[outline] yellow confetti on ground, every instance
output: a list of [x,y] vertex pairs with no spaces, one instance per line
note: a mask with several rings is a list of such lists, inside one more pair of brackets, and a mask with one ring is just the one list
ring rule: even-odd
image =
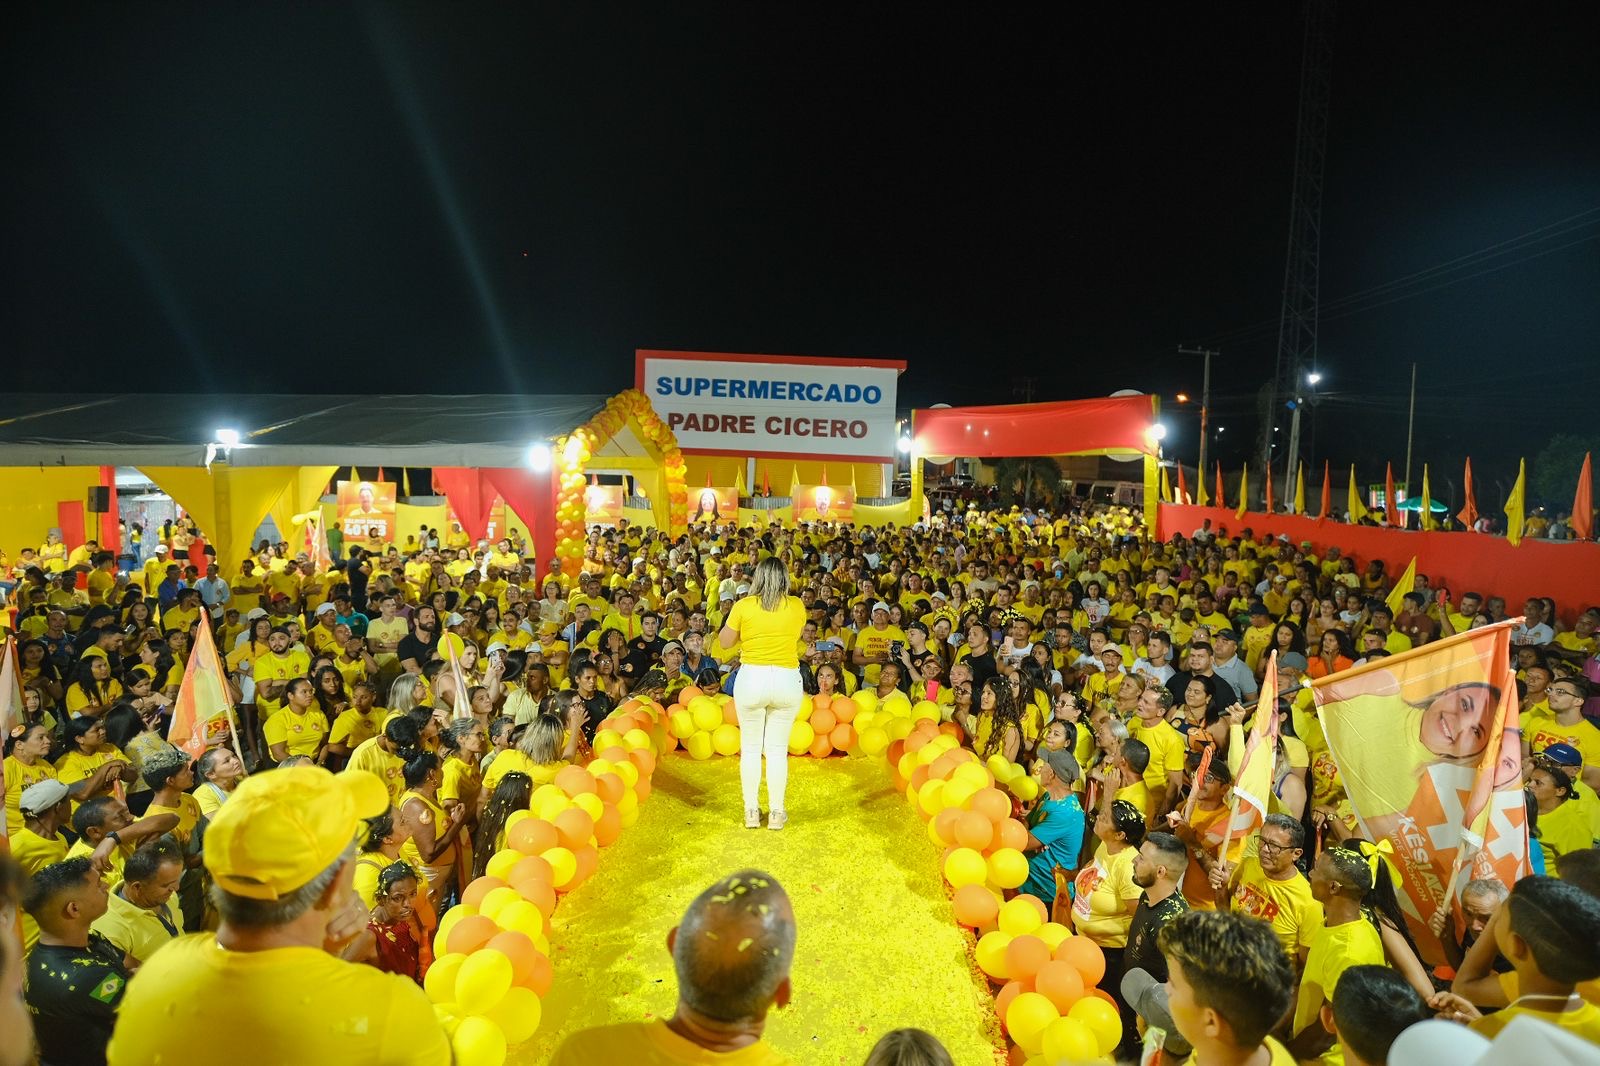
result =
[[769,1016],[768,1040],[798,1064],[860,1064],[880,1035],[898,1027],[917,1026],[940,1037],[958,1064],[1004,1063],[991,992],[971,962],[971,937],[955,924],[939,867],[940,853],[878,759],[790,759],[787,827],[780,832],[744,829],[737,757],[697,762],[678,752],[663,758],[639,821],[602,855],[598,873],[560,904],[553,923],[554,981],[537,1035],[509,1055],[512,1066],[546,1063],[565,1034],[600,1025],[671,1017],[676,1004],[676,977],[664,940],[692,899],[712,883],[744,867],[774,875],[792,898],[799,928],[792,1004]]

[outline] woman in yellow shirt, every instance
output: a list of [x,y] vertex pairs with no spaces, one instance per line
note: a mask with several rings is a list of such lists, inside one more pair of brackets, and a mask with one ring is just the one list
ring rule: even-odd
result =
[[423,864],[428,894],[436,910],[443,901],[451,896],[456,886],[457,840],[471,809],[459,804],[447,813],[439,799],[438,790],[444,777],[438,757],[430,752],[418,752],[407,759],[403,769],[403,779],[407,790],[402,796],[400,806],[401,818],[410,832],[411,840],[402,855],[414,865]]
[[539,714],[529,723],[515,747],[499,753],[484,774],[480,791],[480,806],[486,806],[502,778],[513,771],[527,775],[536,786],[548,783],[574,759],[583,736],[582,724],[587,713],[577,690],[564,690],[551,697],[551,710]]
[[[1146,833],[1145,816],[1135,805],[1125,800],[1115,800],[1102,807],[1094,825],[1094,832],[1099,841],[1094,857],[1077,875],[1072,905],[1072,919],[1076,931],[1099,945],[1105,957],[1106,971],[1101,986],[1114,989],[1119,987],[1128,932],[1143,891],[1133,878],[1134,864]],[[1128,1028],[1131,1019],[1125,1019],[1123,1027]]]
[[110,662],[105,653],[95,648],[80,661],[74,673],[74,679],[66,690],[65,705],[70,715],[100,718],[123,694],[123,687],[111,674]]
[[[112,791],[118,782],[132,783],[136,776],[136,771],[121,750],[107,741],[105,726],[98,718],[72,718],[67,725],[69,750],[56,761],[57,778],[68,786],[87,779],[91,783],[71,798],[74,813],[83,801]],[[110,764],[120,764],[120,770],[101,770]]]
[[1574,794],[1574,785],[1562,768],[1544,754],[1534,756],[1528,787],[1538,807],[1537,841],[1543,853],[1546,872],[1555,875],[1557,860],[1564,854],[1593,847],[1593,839],[1586,815]]
[[440,803],[448,810],[463,804],[468,807],[468,824],[475,823],[482,785],[481,761],[488,749],[487,730],[483,723],[475,718],[455,720],[441,735],[441,744],[446,753],[442,769],[443,777],[439,790]]
[[764,755],[769,805],[768,829],[779,830],[786,824],[785,796],[789,734],[804,695],[796,646],[806,620],[806,608],[800,599],[789,595],[789,574],[781,562],[771,557],[757,564],[748,595],[736,602],[726,619],[719,638],[724,649],[740,645],[740,665],[736,674],[734,696],[741,729],[741,781],[747,829],[760,826],[759,793]]

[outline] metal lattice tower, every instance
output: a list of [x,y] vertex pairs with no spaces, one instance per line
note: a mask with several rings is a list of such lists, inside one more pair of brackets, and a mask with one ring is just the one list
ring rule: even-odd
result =
[[[1275,374],[1261,429],[1262,469],[1271,469],[1274,458],[1282,460],[1284,492],[1292,484],[1299,453],[1300,401],[1306,371],[1317,366],[1320,237],[1324,165],[1331,86],[1332,34],[1335,0],[1306,0],[1303,12],[1304,30],[1295,160],[1286,262]],[[1280,453],[1273,449],[1273,424],[1289,413],[1290,429],[1287,445]]]

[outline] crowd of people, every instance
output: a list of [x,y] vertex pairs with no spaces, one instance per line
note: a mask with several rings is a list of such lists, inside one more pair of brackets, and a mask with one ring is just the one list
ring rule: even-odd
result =
[[[1600,607],[1529,597],[1513,632],[1535,876],[1467,884],[1459,924],[1436,915],[1449,966],[1425,966],[1398,906],[1388,864],[1353,812],[1305,682],[1508,617],[1494,589],[1450,591],[1419,575],[1397,611],[1385,601],[1395,577],[1385,562],[1211,527],[1152,543],[1131,511],[1087,505],[1058,515],[972,510],[906,529],[697,527],[679,538],[628,525],[591,531],[582,571],[570,578],[535,567],[518,537],[477,545],[432,530],[401,544],[347,543],[324,565],[269,543],[225,573],[196,532],[142,549],[143,564],[53,538],[19,553],[4,578],[21,669],[22,717],[5,739],[8,907],[21,906],[22,944],[4,946],[5,1012],[22,984],[44,1063],[199,1061],[196,1031],[247,1033],[242,1061],[445,1062],[450,1050],[421,989],[437,919],[484,868],[510,815],[565,766],[587,759],[598,723],[629,697],[669,701],[687,685],[733,693],[738,704],[871,688],[880,700],[930,701],[982,759],[1000,754],[1036,775],[1040,795],[1026,807],[1030,892],[1107,957],[1103,987],[1124,1012],[1123,1060],[1147,1044],[1167,1063],[1386,1062],[1390,1044],[1461,1023],[1489,1038],[1538,1026],[1600,1046]],[[697,898],[670,941],[681,997],[673,1019],[576,1034],[555,1062],[783,1062],[761,1037],[766,1014],[787,1002],[796,928],[776,879],[742,870],[753,909],[707,908],[727,878]],[[224,659],[236,724],[196,761],[167,741],[173,704],[202,627]],[[1279,722],[1270,815],[1249,839],[1225,838],[1241,736],[1261,713]],[[766,754],[771,828],[783,828],[781,741],[745,748],[745,824],[759,825],[760,760]],[[950,1061],[932,1035],[897,1030],[873,1052],[872,1063]],[[0,1066],[30,1061],[25,1030],[8,1024]],[[756,614],[795,605],[780,641]],[[1277,703],[1256,702],[1275,649]]]

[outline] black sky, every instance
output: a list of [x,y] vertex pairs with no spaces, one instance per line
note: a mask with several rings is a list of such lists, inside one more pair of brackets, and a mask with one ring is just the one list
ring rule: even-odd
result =
[[[1026,19],[979,7],[908,18],[904,7],[821,13],[769,6],[128,4],[38,6],[13,21],[5,41],[0,333],[8,385],[30,391],[614,391],[631,383],[634,347],[907,358],[901,405],[1012,401],[1019,378],[1033,377],[1036,399],[1102,394],[1116,388],[1199,392],[1199,368],[1173,354],[1180,341],[1218,344],[1216,418],[1251,433],[1255,387],[1271,372],[1284,260],[1300,50],[1297,4],[1147,10],[1105,21],[1077,6]],[[1592,47],[1598,22],[1587,5],[1480,9],[1346,4],[1338,23],[1324,216],[1322,296],[1328,303],[1553,224],[1541,240],[1434,279],[1447,285],[1385,306],[1337,305],[1322,325],[1321,359],[1331,395],[1319,413],[1318,457],[1402,457],[1408,364],[1420,363],[1419,436],[1441,464],[1469,450],[1491,463],[1537,448],[1555,427],[1590,428],[1600,371],[1600,89]],[[1192,454],[1193,426],[1178,422],[1173,447]]]

